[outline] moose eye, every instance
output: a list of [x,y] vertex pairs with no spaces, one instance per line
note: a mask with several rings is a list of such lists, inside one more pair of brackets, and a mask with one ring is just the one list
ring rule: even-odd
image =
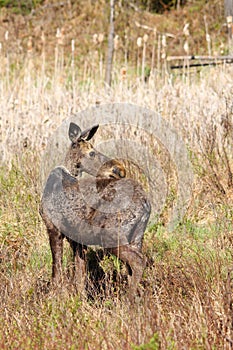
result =
[[95,157],[95,152],[93,151],[92,150],[89,154],[90,157]]
[[112,171],[113,171],[114,174],[118,174],[119,173],[119,169],[116,167],[114,167]]

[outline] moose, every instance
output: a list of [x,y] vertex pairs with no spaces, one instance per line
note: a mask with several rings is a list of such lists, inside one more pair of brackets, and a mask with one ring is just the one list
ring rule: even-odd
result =
[[93,126],[83,132],[77,124],[70,122],[68,134],[71,143],[64,160],[64,165],[55,167],[49,175],[43,192],[39,211],[47,229],[52,256],[52,280],[57,283],[62,280],[63,239],[66,238],[70,244],[73,251],[74,263],[74,277],[77,288],[81,290],[85,289],[86,262],[85,255],[88,246],[101,246],[104,251],[115,255],[129,267],[128,281],[130,294],[136,294],[145,266],[145,261],[142,251],[143,236],[148,222],[151,210],[150,203],[141,185],[133,179],[126,177],[126,169],[122,161],[110,158],[96,150],[90,142],[100,125]]

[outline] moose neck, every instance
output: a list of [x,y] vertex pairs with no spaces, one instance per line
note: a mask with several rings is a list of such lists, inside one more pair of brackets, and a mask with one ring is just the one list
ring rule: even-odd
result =
[[80,170],[77,166],[77,164],[73,164],[75,163],[71,161],[73,160],[70,158],[68,152],[65,158],[64,165],[68,171],[69,171],[72,176],[77,177],[81,177],[82,172]]

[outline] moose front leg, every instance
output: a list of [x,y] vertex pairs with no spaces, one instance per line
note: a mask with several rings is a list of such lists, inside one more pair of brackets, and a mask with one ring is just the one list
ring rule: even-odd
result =
[[48,229],[48,231],[50,246],[52,254],[52,278],[54,283],[57,284],[62,281],[62,267],[63,247],[63,238],[64,238],[63,234],[58,231],[58,230],[54,228],[52,229]]
[[73,274],[74,283],[76,284],[77,288],[80,292],[83,292],[85,288],[86,274],[86,260],[85,262],[86,256],[86,246],[84,246],[74,241],[70,240],[69,242],[72,248],[73,252],[74,259]]

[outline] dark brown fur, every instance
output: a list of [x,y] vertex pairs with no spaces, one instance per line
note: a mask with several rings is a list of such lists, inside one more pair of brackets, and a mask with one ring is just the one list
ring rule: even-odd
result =
[[[40,206],[40,213],[45,223],[48,232],[53,261],[52,270],[52,276],[55,281],[60,281],[62,277],[63,238],[67,238],[74,252],[75,278],[78,285],[83,290],[85,277],[85,252],[88,245],[102,245],[106,250],[115,255],[130,266],[132,273],[130,280],[130,292],[134,294],[141,279],[145,263],[141,250],[143,237],[150,214],[150,205],[141,185],[131,179],[125,179],[126,172],[122,163],[116,160],[111,160],[94,149],[89,141],[96,131],[96,126],[82,133],[78,126],[70,124],[69,136],[72,143],[66,157],[65,167],[57,167],[50,174],[45,187]],[[94,176],[90,178],[81,178],[82,171]],[[120,244],[117,244],[119,238]]]

